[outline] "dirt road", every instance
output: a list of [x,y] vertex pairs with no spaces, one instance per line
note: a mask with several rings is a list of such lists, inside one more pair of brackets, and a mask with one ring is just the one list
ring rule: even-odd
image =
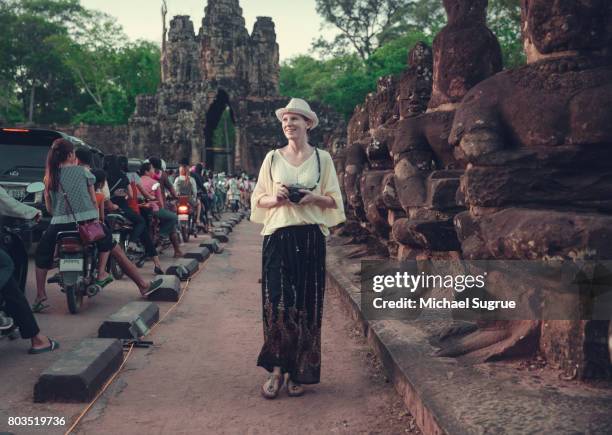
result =
[[[254,364],[262,342],[260,303],[260,243],[259,226],[243,221],[234,230],[223,254],[212,256],[205,264],[204,268],[191,282],[187,293],[180,304],[148,338],[156,343],[151,349],[135,349],[121,374],[78,426],[77,434],[316,434],[387,434],[414,433],[414,423],[397,394],[386,380],[376,361],[331,292],[326,297],[322,350],[322,384],[307,387],[307,393],[301,398],[289,398],[284,390],[276,400],[268,401],[260,397],[260,386],[266,378],[266,372]],[[75,407],[70,404],[69,413],[74,415]],[[45,406],[52,411],[56,405]]]

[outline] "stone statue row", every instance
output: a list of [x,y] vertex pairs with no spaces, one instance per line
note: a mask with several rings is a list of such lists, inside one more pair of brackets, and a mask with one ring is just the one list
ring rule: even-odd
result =
[[[487,0],[443,0],[449,22],[435,37],[432,49],[420,42],[409,52],[408,67],[400,77],[379,78],[377,90],[356,108],[348,126],[346,147],[336,146],[334,157],[352,220],[341,230],[358,242],[367,242],[370,248],[398,259],[442,258],[532,260],[555,258],[565,260],[612,260],[612,2],[601,0],[585,2],[553,2],[546,0],[521,0],[523,36],[527,65],[504,71],[499,43],[486,24]],[[609,321],[524,321],[480,323],[474,332],[445,339],[440,356],[469,356],[478,361],[541,352],[550,364],[575,377],[610,376],[612,370],[603,337],[607,337]],[[533,289],[519,279],[515,291],[529,295]]]

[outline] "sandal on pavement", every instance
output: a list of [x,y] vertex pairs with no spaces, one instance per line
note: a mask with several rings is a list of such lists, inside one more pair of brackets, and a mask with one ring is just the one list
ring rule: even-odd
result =
[[28,351],[29,354],[40,354],[48,352],[51,352],[59,348],[60,346],[58,342],[50,338],[48,338],[49,344],[49,346],[42,348],[30,348]]
[[102,288],[106,287],[106,286],[114,281],[114,278],[110,274],[103,280],[96,280],[94,283]]
[[160,278],[150,282],[149,286],[144,292],[140,292],[145,299],[146,298],[154,292],[160,288],[163,283],[163,279]]
[[280,374],[272,373],[269,377],[267,381],[262,385],[262,394],[264,398],[269,399],[275,399],[278,395],[284,381],[284,375]]
[[287,386],[287,391],[289,396],[292,397],[298,397],[303,395],[305,391],[304,387],[300,384],[295,382],[290,379],[289,380]]
[[155,267],[154,269],[154,273],[157,275],[163,275],[164,273],[164,272],[161,268]]
[[50,305],[45,303],[47,300],[46,296],[44,299],[39,300],[35,300],[34,304],[31,307],[32,312],[35,313],[39,313],[46,309],[50,307]]

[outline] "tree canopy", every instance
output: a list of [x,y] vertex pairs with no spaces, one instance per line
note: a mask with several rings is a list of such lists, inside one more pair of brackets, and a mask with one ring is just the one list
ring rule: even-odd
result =
[[129,42],[114,18],[101,12],[84,8],[78,0],[4,0],[0,5],[0,25],[3,30],[3,36],[0,40],[0,98],[4,104],[0,104],[0,120],[10,123],[27,122],[39,124],[60,123],[76,123],[115,124],[126,123],[134,108],[134,98],[138,93],[154,93],[159,83],[159,68],[160,50],[154,43],[143,41]]
[[[335,27],[339,32],[333,40],[327,41],[320,38],[313,42],[313,49],[319,54],[319,58],[303,55],[288,60],[281,65],[280,84],[281,94],[322,101],[347,117],[351,116],[356,105],[362,103],[367,93],[374,91],[378,77],[400,73],[406,68],[408,52],[418,40],[431,44],[436,34],[447,23],[442,1],[419,0],[316,0],[317,10],[329,26]],[[488,25],[500,42],[506,69],[520,65],[525,62],[520,29],[520,6],[518,0],[489,0],[488,15]]]
[[[136,94],[155,93],[160,81],[160,49],[155,43],[144,41],[129,42],[120,25],[109,15],[82,7],[80,0],[0,0],[0,28],[4,29],[0,43],[0,123],[30,122],[37,124],[64,123],[125,124],[134,109]],[[377,77],[401,73],[406,67],[408,51],[419,39],[431,44],[434,36],[446,22],[441,0],[315,0],[317,10],[326,23],[339,31],[333,40],[319,39],[312,44],[319,56],[301,55],[281,64],[280,79],[281,94],[322,101],[348,117],[369,92],[375,90]],[[518,66],[524,62],[520,29],[520,8],[518,0],[489,0],[488,25],[500,41],[506,68]]]

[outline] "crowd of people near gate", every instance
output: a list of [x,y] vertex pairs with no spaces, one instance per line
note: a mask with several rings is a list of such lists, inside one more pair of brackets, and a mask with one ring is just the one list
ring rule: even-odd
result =
[[[194,235],[211,231],[213,220],[219,220],[221,212],[245,210],[249,208],[251,194],[255,186],[254,180],[245,174],[238,175],[214,172],[201,162],[193,163],[186,159],[180,160],[178,170],[170,169],[160,157],[152,156],[142,162],[139,168],[129,168],[127,155],[105,155],[102,168],[93,168],[91,151],[84,147],[77,147],[70,141],[62,138],[54,141],[47,156],[44,184],[44,203],[51,220],[35,250],[36,296],[31,305],[13,277],[16,266],[8,253],[0,248],[0,296],[4,302],[0,312],[0,331],[18,327],[22,338],[31,340],[30,354],[36,354],[56,350],[60,343],[42,334],[33,314],[49,309],[46,287],[48,282],[57,282],[57,275],[47,280],[48,272],[57,266],[57,251],[58,234],[68,231],[94,223],[101,228],[101,234],[95,241],[97,252],[97,272],[94,276],[96,288],[103,289],[115,280],[107,264],[111,259],[120,265],[123,272],[135,283],[142,297],[146,298],[161,286],[163,280],[157,277],[151,281],[144,280],[135,264],[135,258],[141,258],[143,263],[151,261],[155,276],[163,274],[159,257],[160,250],[172,246],[174,258],[182,257],[181,243],[185,240],[179,229],[178,203],[184,199],[193,209]],[[0,186],[0,216],[38,220],[41,216],[41,211],[15,200]],[[129,225],[129,235],[124,245],[115,240],[109,218],[118,215]]]

